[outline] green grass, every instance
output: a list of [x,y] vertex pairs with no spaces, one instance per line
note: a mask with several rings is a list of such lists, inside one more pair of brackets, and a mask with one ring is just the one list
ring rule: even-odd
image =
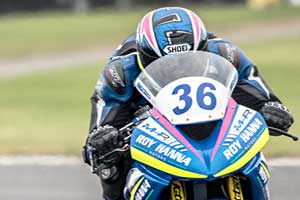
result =
[[0,128],[0,150],[1,154],[9,153],[26,154],[58,153],[67,154],[79,154],[80,150],[88,131],[88,127],[90,111],[89,98],[93,92],[93,88],[99,72],[99,67],[95,65],[78,69],[53,72],[46,74],[39,73],[14,80],[0,81],[0,89],[2,96],[0,99],[0,119],[1,123]]
[[[96,48],[106,46],[115,46],[121,42],[126,36],[134,32],[138,23],[143,15],[151,9],[144,8],[137,8],[127,11],[113,10],[109,9],[105,10],[101,9],[84,15],[65,13],[40,13],[36,15],[25,15],[0,17],[0,58],[13,58],[36,54],[55,53],[72,50],[87,48]],[[252,24],[260,21],[281,20],[291,17],[299,17],[300,8],[276,7],[265,10],[253,10],[242,7],[196,7],[194,6],[189,8],[195,10],[202,18],[209,30],[217,31],[227,29],[233,29],[239,26]]]
[[[87,133],[89,121],[90,107],[89,98],[91,95],[100,70],[100,65],[94,65],[91,66],[52,72],[47,74],[39,73],[10,80],[0,80],[0,89],[2,96],[0,99],[0,109],[1,113],[0,118],[0,151],[2,154],[7,153],[17,153],[36,154],[40,153],[61,154],[69,154],[78,155]],[[276,93],[291,110],[295,117],[295,123],[291,129],[292,133],[300,135],[300,128],[299,124],[300,112],[299,98],[300,94],[299,83],[300,67],[299,69],[300,58],[295,54],[300,51],[300,38],[291,38],[278,41],[277,40],[256,44],[252,44],[243,46],[249,57],[253,58],[259,67],[262,74]],[[268,156],[299,156],[300,152],[300,144],[283,137],[272,137],[265,150]]]
[[[300,95],[299,81],[300,71],[300,57],[297,55],[300,50],[300,37],[293,38],[288,38],[280,40],[276,40],[265,42],[258,44],[256,43],[244,46],[249,57],[255,58],[255,62],[260,69],[262,75],[282,101],[287,105],[294,116],[295,121],[294,124],[290,130],[291,133],[300,136],[300,107],[299,103]],[[283,137],[271,137],[270,143],[265,150],[266,153],[271,156],[300,156],[300,142],[293,142],[291,139]]]

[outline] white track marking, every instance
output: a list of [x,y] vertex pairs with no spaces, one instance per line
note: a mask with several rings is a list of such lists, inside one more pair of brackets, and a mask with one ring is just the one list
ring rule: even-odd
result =
[[274,167],[285,167],[283,166],[292,167],[300,167],[300,158],[278,158],[274,159],[270,159],[269,162],[267,158],[267,161],[266,161],[269,166]]
[[64,156],[60,155],[54,156],[46,156],[48,155],[42,156],[23,156],[19,155],[21,156],[0,156],[0,166],[24,165],[38,165],[53,166],[72,165],[79,165],[83,163],[82,159],[78,157],[72,156]]
[[[75,165],[82,165],[83,163],[82,159],[80,157],[72,156],[66,156],[60,155],[54,156],[50,155],[38,156],[23,156],[19,155],[21,156],[0,156],[0,166],[24,165],[28,165],[28,166],[32,165],[51,166]],[[300,167],[300,158],[277,158],[275,159],[267,159],[267,162],[268,166],[273,167]]]

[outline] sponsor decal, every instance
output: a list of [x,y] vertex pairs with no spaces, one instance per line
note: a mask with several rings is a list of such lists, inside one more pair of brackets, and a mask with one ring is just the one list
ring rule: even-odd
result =
[[[236,139],[231,143],[230,144],[227,149],[223,151],[223,154],[227,160],[229,160],[239,153],[239,152],[242,148],[242,145],[244,148],[242,149],[247,150],[257,141],[257,138],[261,135],[257,135],[257,133],[261,128],[263,124],[258,118],[255,118],[240,134],[236,134],[235,137]],[[235,135],[231,133],[230,135],[232,136]],[[238,133],[240,132],[235,132]]]
[[270,174],[269,171],[267,167],[264,163],[261,163],[260,166],[258,173],[261,181],[262,181],[263,185],[267,184],[268,180],[269,182],[269,178]]
[[183,164],[188,167],[192,159],[189,157],[174,149],[163,144],[159,144],[155,149],[155,152],[162,154],[167,157],[173,160],[178,162],[179,163]]
[[144,180],[139,187],[134,196],[136,197],[133,199],[140,200],[144,199],[145,196],[147,192],[148,192],[151,187],[151,186],[148,180],[146,179],[144,179]]
[[223,150],[223,155],[225,156],[227,160],[230,160],[233,156],[237,154],[241,148],[242,148],[240,143],[239,140],[235,140],[224,152]]
[[190,50],[191,48],[191,46],[187,43],[183,44],[169,45],[167,45],[163,50],[164,52],[168,54],[173,54],[177,53],[186,52]]
[[240,117],[238,113],[237,112],[236,119],[232,124],[230,131],[228,133],[225,138],[223,144],[222,142],[222,146],[229,146],[237,137],[240,133],[240,132],[248,123],[252,118],[253,114],[253,111],[251,111],[248,109],[246,109],[241,115]]
[[260,179],[262,180],[263,184],[266,184],[268,182],[268,178],[263,168],[261,167],[260,166],[259,173]]
[[243,195],[243,194],[240,181],[239,177],[235,176],[230,176],[228,179],[228,187],[229,191],[230,199],[235,200],[244,200]]
[[227,53],[227,59],[233,64],[234,64],[235,58],[235,52],[237,52],[237,51],[236,47],[232,46],[228,44],[225,44]]
[[107,85],[108,84],[113,90],[119,94],[124,94],[126,86],[126,84],[124,81],[125,78],[124,75],[121,62],[118,60],[114,60],[116,61],[113,61],[104,67],[103,76],[105,80],[105,85]]
[[151,148],[152,146],[153,145],[157,143],[157,142],[152,139],[149,138],[143,135],[139,135],[135,141],[136,142],[148,148]]
[[125,187],[124,191],[128,192],[132,192],[134,187],[139,181],[140,180],[144,179],[143,174],[138,168],[133,168],[131,169],[130,169],[128,173]]
[[149,119],[141,124],[139,127],[139,129],[157,139],[165,144],[169,145],[175,148],[176,149],[180,149],[181,152],[187,151],[184,145],[183,145],[175,138],[170,134],[162,127],[157,124],[153,119]]
[[241,119],[238,120],[237,124],[233,126],[233,127],[236,132],[240,131],[240,130],[245,123],[244,123],[246,119],[250,119],[249,118],[248,116],[252,113],[251,111],[247,109],[247,111],[246,109],[242,115]]
[[239,67],[240,62],[240,58],[238,49],[234,46],[230,44],[226,43],[221,43],[223,44],[219,44],[219,46],[220,54],[230,62],[237,68]]
[[112,84],[117,87],[118,85],[118,84],[122,86],[123,87],[125,87],[125,85],[116,69],[114,65],[112,65],[109,67],[109,71],[112,77]]
[[149,100],[151,99],[151,96],[146,89],[142,86],[141,82],[137,82],[136,86],[137,88],[144,96],[146,98]]
[[264,124],[261,121],[256,118],[255,118],[253,122],[240,134],[240,138],[242,139],[244,143],[248,143],[250,140],[254,135],[261,127]]
[[149,120],[144,121],[138,128],[145,133],[146,133],[153,137],[155,139],[152,139],[144,135],[139,135],[135,141],[137,143],[145,147],[149,150],[147,153],[152,156],[164,161],[172,160],[178,163],[182,164],[187,167],[190,163],[192,159],[192,158],[184,154],[187,150],[183,144],[182,144],[178,141],[170,134],[164,129],[160,126],[152,119],[147,119]]
[[171,184],[171,199],[174,200],[184,200],[185,198],[184,186],[181,182],[177,181],[173,181]]

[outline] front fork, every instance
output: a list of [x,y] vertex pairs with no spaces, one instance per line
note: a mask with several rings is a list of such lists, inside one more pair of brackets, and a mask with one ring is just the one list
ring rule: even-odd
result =
[[243,190],[240,178],[239,176],[229,176],[227,180],[228,196],[230,200],[245,200],[244,195],[245,191],[244,193]]
[[210,183],[203,181],[194,181],[187,186],[187,182],[173,181],[172,180],[170,190],[171,188],[170,199],[173,200],[187,200],[191,199],[198,200],[208,200],[212,198],[215,199],[215,197],[214,198],[210,196],[208,190],[210,190],[210,195],[212,190],[215,196],[218,196],[217,199],[228,200],[245,200],[256,199],[252,197],[249,179],[245,177],[237,175],[233,175],[228,177],[223,181],[216,184],[211,185]]

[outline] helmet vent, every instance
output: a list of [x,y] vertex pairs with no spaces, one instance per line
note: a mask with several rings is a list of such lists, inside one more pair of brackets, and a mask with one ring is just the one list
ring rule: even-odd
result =
[[179,22],[181,21],[180,17],[177,13],[174,13],[164,16],[158,20],[153,23],[154,26],[158,26],[161,25],[168,23],[175,22]]

